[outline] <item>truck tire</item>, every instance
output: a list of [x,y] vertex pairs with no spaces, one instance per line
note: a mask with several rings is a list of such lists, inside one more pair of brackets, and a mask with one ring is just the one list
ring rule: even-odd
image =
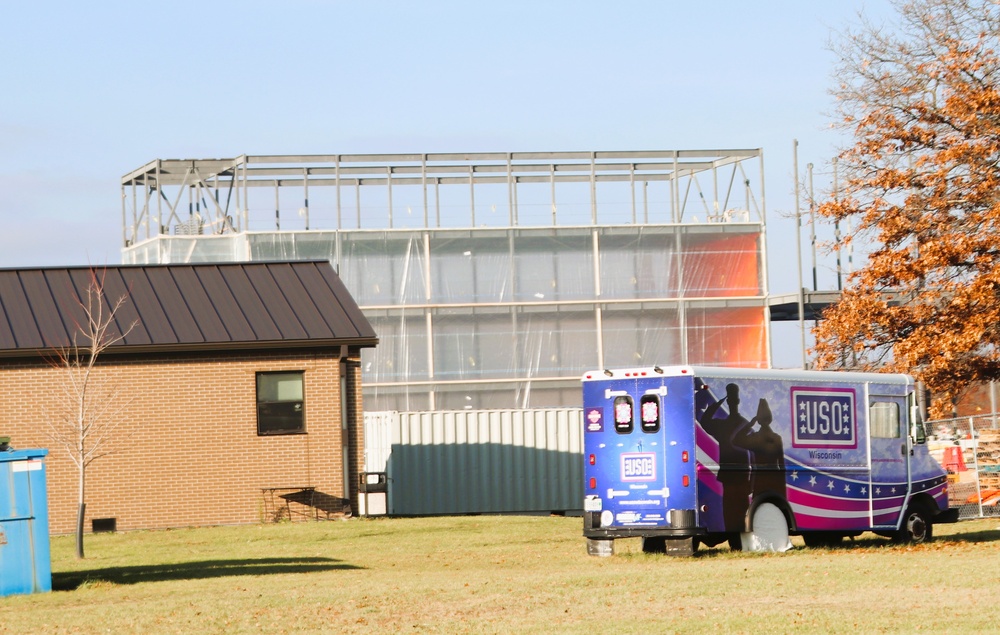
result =
[[760,552],[783,552],[788,550],[792,547],[789,537],[789,529],[786,518],[780,509],[774,503],[762,503],[755,508],[752,519],[753,530],[740,534],[743,551]]
[[900,528],[895,537],[896,541],[900,543],[917,544],[928,542],[933,539],[932,523],[929,515],[922,506],[911,505],[907,510]]
[[656,553],[665,554],[673,556],[693,556],[697,550],[699,543],[698,539],[694,537],[679,538],[665,537],[642,537],[642,551],[645,553]]
[[587,544],[587,551],[588,555],[599,557],[611,557],[614,553],[614,541],[607,539],[595,539],[589,538],[586,540]]

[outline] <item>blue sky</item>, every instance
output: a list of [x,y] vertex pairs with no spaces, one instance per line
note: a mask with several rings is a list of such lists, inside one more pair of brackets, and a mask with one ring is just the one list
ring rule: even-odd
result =
[[[814,162],[817,188],[827,186],[828,160],[844,138],[831,128],[833,56],[826,47],[834,31],[854,21],[859,8],[878,20],[892,15],[888,0],[758,0],[593,2],[578,0],[483,2],[342,2],[313,0],[288,2],[8,3],[0,30],[0,267],[120,262],[121,230],[120,177],[156,158],[208,158],[255,154],[764,148],[772,292],[795,291],[794,222],[785,216],[794,209],[792,143],[798,138],[800,172]],[[820,286],[835,285],[830,257],[821,263]]]

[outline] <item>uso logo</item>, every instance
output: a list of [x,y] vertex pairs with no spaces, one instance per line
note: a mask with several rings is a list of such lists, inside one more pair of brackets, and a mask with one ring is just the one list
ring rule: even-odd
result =
[[856,433],[855,394],[854,389],[841,389],[791,388],[793,416],[793,445],[797,447],[837,447],[852,448],[857,447]]
[[655,453],[624,453],[620,455],[621,461],[621,481],[652,481],[656,479],[655,458]]

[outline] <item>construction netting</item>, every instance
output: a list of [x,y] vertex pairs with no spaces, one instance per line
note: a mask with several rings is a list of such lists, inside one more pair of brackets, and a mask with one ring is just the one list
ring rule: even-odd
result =
[[164,237],[130,249],[131,262],[168,262],[329,259],[380,336],[379,347],[364,352],[363,373],[367,409],[385,410],[525,408],[571,406],[579,402],[578,379],[587,369],[644,365],[703,364],[764,368],[769,364],[761,240],[761,223],[689,223],[665,225],[521,228],[359,230],[291,232],[260,232],[194,237]]
[[961,519],[1000,516],[1000,414],[991,414],[928,422],[927,426],[928,442],[931,453],[948,472],[950,507],[958,508]]

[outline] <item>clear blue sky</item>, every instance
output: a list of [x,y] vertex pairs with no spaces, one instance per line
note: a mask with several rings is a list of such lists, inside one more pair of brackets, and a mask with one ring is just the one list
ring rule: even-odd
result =
[[[772,292],[795,291],[794,222],[783,215],[794,210],[792,144],[798,138],[800,170],[814,162],[817,188],[826,185],[826,164],[843,138],[829,127],[833,114],[830,36],[855,19],[859,8],[879,20],[892,14],[888,0],[756,0],[599,2],[580,0],[461,2],[230,2],[17,2],[4,5],[0,34],[0,267],[120,263],[121,229],[120,177],[156,158],[208,158],[255,154],[764,148]],[[819,286],[835,285],[828,257]]]

